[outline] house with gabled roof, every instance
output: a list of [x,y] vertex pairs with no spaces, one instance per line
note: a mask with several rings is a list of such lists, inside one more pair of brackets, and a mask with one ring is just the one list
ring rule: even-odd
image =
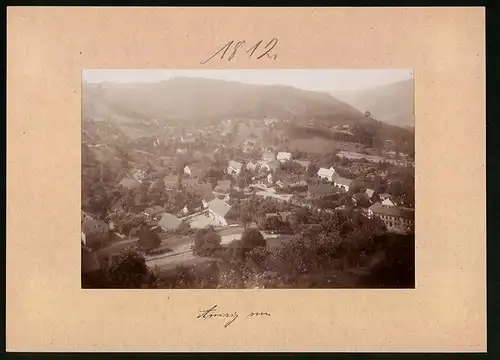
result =
[[217,198],[214,199],[208,203],[209,214],[210,218],[211,218],[216,221],[222,226],[227,226],[227,221],[225,217],[231,208],[231,206],[222,200],[221,200]]
[[365,193],[370,200],[372,200],[375,194],[375,191],[373,189],[369,189],[369,188],[365,190]]
[[384,205],[380,202],[376,202],[367,209],[366,216],[369,218],[378,218],[382,220],[388,231],[400,233],[413,233],[415,225],[415,213],[414,209],[396,206],[390,206]]
[[227,172],[229,174],[233,176],[238,176],[240,173],[243,166],[243,164],[239,162],[231,160],[228,165]]
[[334,177],[334,185],[339,188],[343,189],[344,191],[348,192],[351,186],[353,180],[337,176],[338,177]]
[[317,174],[319,178],[332,182],[336,173],[335,169],[333,167],[327,168],[323,168],[323,167],[318,170]]
[[174,215],[168,213],[164,213],[158,223],[158,225],[165,231],[169,231],[176,230],[180,225],[182,221],[182,220],[178,218]]

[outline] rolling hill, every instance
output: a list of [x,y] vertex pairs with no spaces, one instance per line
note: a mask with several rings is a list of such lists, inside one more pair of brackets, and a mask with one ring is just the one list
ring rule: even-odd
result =
[[142,127],[142,131],[151,126],[156,127],[161,124],[177,124],[191,122],[206,124],[226,119],[241,118],[273,118],[302,120],[305,122],[312,119],[326,122],[347,124],[356,122],[364,117],[362,112],[326,93],[307,91],[285,86],[274,86],[253,85],[219,80],[180,77],[156,83],[83,83],[83,120],[107,120],[117,124],[120,128],[124,126]]
[[414,95],[413,80],[411,79],[370,89],[359,91],[337,91],[331,92],[331,95],[352,106],[362,112],[369,111],[374,119],[393,125],[404,127],[414,127]]

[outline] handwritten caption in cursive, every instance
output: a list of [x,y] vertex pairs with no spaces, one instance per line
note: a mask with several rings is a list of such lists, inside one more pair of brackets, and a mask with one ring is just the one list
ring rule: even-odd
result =
[[[227,322],[224,323],[224,327],[226,328],[236,321],[239,317],[239,314],[236,312],[231,313],[217,312],[217,305],[215,305],[210,308],[205,310],[200,310],[197,319],[201,319],[205,320],[212,319],[216,319],[220,318],[227,319]],[[245,318],[247,320],[252,318],[261,317],[270,317],[271,315],[266,312],[249,312]]]
[[[251,59],[255,54],[255,58],[258,60],[264,57],[276,60],[278,54],[274,50],[274,49],[278,43],[278,38],[273,38],[263,47],[261,46],[264,41],[260,40],[251,47],[245,50],[244,47],[246,44],[245,40],[236,42],[232,40],[219,49],[211,56],[207,59],[199,63],[205,64],[214,58],[219,55],[221,60],[225,58],[230,62],[235,56],[240,49],[241,48]],[[231,48],[233,50],[230,52]]]

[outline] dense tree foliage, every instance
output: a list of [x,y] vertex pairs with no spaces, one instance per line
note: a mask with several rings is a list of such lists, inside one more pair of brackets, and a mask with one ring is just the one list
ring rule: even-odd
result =
[[215,254],[221,247],[221,238],[219,234],[209,227],[208,229],[199,229],[195,235],[193,250],[193,255],[204,256],[211,256]]
[[310,164],[307,170],[307,173],[308,177],[312,177],[316,176],[319,169],[319,168],[316,164],[312,163],[313,164]]
[[155,249],[159,247],[161,243],[161,239],[159,235],[159,230],[154,230],[143,227],[139,235],[139,241],[138,243],[141,248],[148,252]]
[[266,242],[263,236],[259,230],[255,228],[249,228],[244,231],[241,237],[242,245],[242,246],[245,250],[250,251],[257,247],[264,246],[266,245]]
[[108,272],[109,286],[115,288],[143,288],[148,286],[153,283],[153,278],[146,264],[145,257],[135,250],[129,248],[120,252],[112,264]]

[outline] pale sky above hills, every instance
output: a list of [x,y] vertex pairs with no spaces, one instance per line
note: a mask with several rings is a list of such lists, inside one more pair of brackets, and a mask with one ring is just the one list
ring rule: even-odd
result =
[[270,85],[285,85],[307,90],[330,92],[339,90],[346,91],[353,91],[367,89],[413,78],[413,69],[313,69],[297,69],[275,70],[250,69],[238,70],[196,70],[192,69],[178,70],[144,69],[90,69],[82,71],[82,79],[86,82],[117,82],[124,83],[157,82],[167,80],[176,77],[187,77],[204,78],[234,81],[251,84]]

